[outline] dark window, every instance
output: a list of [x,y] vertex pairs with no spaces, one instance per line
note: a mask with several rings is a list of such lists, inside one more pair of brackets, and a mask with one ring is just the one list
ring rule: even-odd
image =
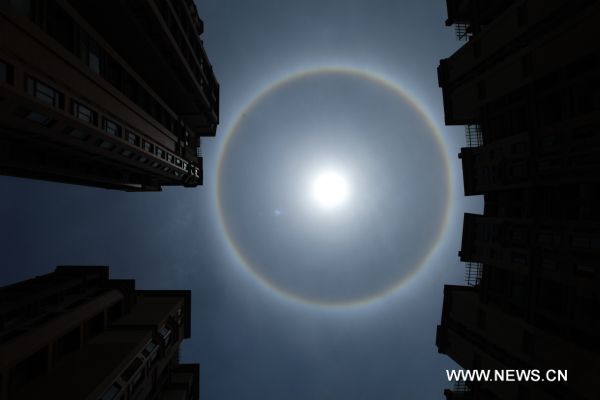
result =
[[143,149],[151,153],[154,153],[154,145],[146,141],[143,141]]
[[156,149],[156,155],[161,158],[163,159],[165,158],[165,154],[164,150],[163,150],[157,146]]
[[167,154],[167,161],[171,163],[175,162],[174,161],[173,155],[168,153]]
[[113,121],[106,118],[103,118],[103,129],[108,133],[116,137],[120,138],[122,134],[122,130],[120,125]]
[[477,324],[478,328],[483,329],[485,329],[486,325],[486,315],[485,311],[479,309],[477,319]]
[[169,345],[171,339],[172,331],[172,330],[165,325],[165,326],[162,327],[159,332],[160,335],[163,339],[165,347]]
[[175,159],[175,163],[178,167],[182,167],[182,163],[181,159],[177,158]]
[[106,61],[106,65],[103,72],[101,71],[102,75],[116,88],[123,92],[122,83],[122,78],[123,74],[122,67],[110,56],[106,55],[105,59]]
[[521,62],[522,72],[523,77],[527,77],[531,75],[532,71],[532,60],[531,53],[528,53],[521,58]]
[[518,7],[517,12],[517,22],[519,27],[522,27],[527,24],[528,20],[528,13],[527,8],[525,4],[523,4]]
[[13,379],[13,383],[15,387],[21,386],[44,374],[47,370],[48,366],[48,346],[32,355],[17,365],[14,370],[12,375]]
[[91,70],[96,73],[100,74],[100,49],[96,42],[90,39],[89,45],[88,60],[88,65]]
[[111,387],[104,393],[100,400],[115,400],[121,391],[121,386],[117,383],[113,383]]
[[581,264],[577,263],[579,264],[575,264],[575,270],[576,274],[581,275],[594,275],[596,269],[591,263],[585,264]]
[[6,83],[13,84],[14,80],[14,75],[13,66],[1,60],[0,61],[0,82],[4,82]]
[[63,109],[64,105],[64,95],[60,92],[45,84],[31,77],[27,77],[26,83],[27,87],[27,92],[38,99],[57,108]]
[[132,144],[136,146],[139,146],[140,144],[140,136],[130,131],[127,131],[127,141]]
[[122,302],[117,302],[119,303],[115,304],[108,309],[107,318],[107,322],[110,324],[121,318],[123,312],[122,308],[123,306]]
[[80,329],[81,328],[77,327],[66,334],[58,340],[57,345],[57,355],[59,358],[72,353],[79,349],[81,342]]
[[481,42],[478,40],[473,42],[473,53],[475,57],[479,57],[481,54]]
[[131,379],[131,385],[129,388],[129,393],[132,394],[136,392],[140,387],[143,382],[144,372],[144,368],[140,368],[134,375]]
[[151,365],[156,358],[158,353],[159,347],[159,345],[152,340],[150,340],[147,344],[142,352],[143,355],[149,360],[150,364]]
[[72,112],[75,117],[83,121],[92,125],[97,125],[97,113],[88,107],[76,101],[72,101]]
[[79,33],[79,55],[81,60],[95,73],[100,74],[101,70],[102,50],[94,40],[84,31],[78,27]]
[[87,322],[87,338],[89,339],[97,335],[103,331],[105,327],[104,312],[101,312]]
[[481,100],[485,99],[486,95],[486,91],[485,82],[483,81],[479,81],[477,85],[478,99]]
[[11,5],[15,12],[29,19],[38,25],[41,25],[42,21],[42,16],[43,8],[44,4],[39,0],[21,0],[17,1],[13,0],[11,1],[0,1],[0,4],[4,3],[8,3]]
[[56,1],[45,1],[46,9],[46,29],[49,35],[55,39],[69,51],[74,52],[74,35],[76,26],[73,20]]
[[131,363],[123,373],[121,377],[124,381],[128,382],[135,373],[141,368],[143,364],[142,360],[138,357],[135,357],[137,358],[133,361]]

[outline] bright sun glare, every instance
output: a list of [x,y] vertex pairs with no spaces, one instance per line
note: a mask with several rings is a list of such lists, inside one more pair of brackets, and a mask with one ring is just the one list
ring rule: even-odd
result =
[[349,189],[346,179],[338,173],[333,171],[326,171],[321,173],[314,179],[312,187],[312,197],[321,208],[326,209],[331,209],[339,207],[347,200]]

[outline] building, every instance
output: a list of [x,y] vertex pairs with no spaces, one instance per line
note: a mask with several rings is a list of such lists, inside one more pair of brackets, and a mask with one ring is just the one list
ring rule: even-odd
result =
[[219,86],[202,43],[203,23],[192,0],[107,0],[102,2],[66,0],[0,0],[0,174],[129,191],[158,191],[163,186],[195,187],[202,184],[201,137],[216,135],[219,111]]
[[445,398],[500,399],[596,399],[597,391],[594,377],[600,375],[600,224],[600,44],[590,39],[600,36],[600,2],[583,0],[525,1],[448,0],[448,25],[455,25],[457,36],[466,43],[450,57],[441,61],[438,70],[439,85],[442,89],[446,125],[466,125],[466,146],[459,154],[462,164],[465,195],[483,195],[484,215],[465,214],[460,258],[466,266],[466,286],[445,286],[442,317],[436,340],[439,352],[446,354],[466,369],[568,370],[568,382],[517,383],[467,382],[467,390],[460,393],[447,389]]
[[0,288],[0,400],[26,399],[109,400],[150,399],[155,400],[199,400],[199,365],[179,363],[179,348],[183,339],[190,337],[191,291],[163,290],[135,290],[135,281],[108,279],[109,267],[78,267],[58,266],[54,272],[18,283]]

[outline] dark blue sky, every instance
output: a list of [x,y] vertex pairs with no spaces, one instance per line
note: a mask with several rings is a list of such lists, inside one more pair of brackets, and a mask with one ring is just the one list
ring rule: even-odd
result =
[[[441,1],[347,0],[343,1],[203,0],[197,4],[205,25],[204,43],[221,86],[221,122],[216,139],[204,140],[205,186],[197,189],[171,188],[159,193],[136,194],[1,177],[0,215],[3,250],[2,285],[51,271],[58,264],[110,265],[112,278],[136,278],[138,288],[193,289],[192,337],[183,347],[182,360],[200,362],[202,399],[438,399],[447,383],[444,370],[455,366],[435,349],[435,328],[440,319],[443,283],[461,283],[464,269],[457,259],[464,211],[480,211],[481,199],[464,200],[457,152],[464,143],[463,129],[443,127],[443,111],[436,73],[437,62],[459,47],[451,29],[444,27],[445,3]],[[372,82],[346,76],[320,76],[287,84],[250,110],[223,159],[223,212],[238,245],[266,277],[303,298],[347,299],[368,294],[399,278],[409,259],[419,258],[439,223],[439,213],[446,203],[442,196],[443,152],[450,158],[452,202],[448,226],[428,262],[401,289],[378,301],[361,307],[337,308],[306,304],[283,297],[255,279],[233,254],[218,220],[215,202],[217,158],[236,115],[265,87],[291,72],[324,66],[341,66],[380,76],[404,90],[427,112],[442,134],[443,149],[436,148],[422,120],[406,102]],[[309,218],[299,212],[311,172],[324,159],[335,160],[353,175],[353,196],[341,218]]]

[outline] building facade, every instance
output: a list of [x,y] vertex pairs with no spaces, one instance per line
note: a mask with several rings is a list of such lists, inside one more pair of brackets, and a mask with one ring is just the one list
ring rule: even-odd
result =
[[135,290],[135,281],[109,279],[107,267],[81,267],[59,266],[54,272],[18,283],[0,288],[0,400],[28,399],[105,400],[154,399],[159,400],[199,400],[199,365],[179,363],[179,348],[183,339],[191,336],[191,291],[163,290]]
[[597,395],[594,378],[600,373],[600,206],[600,45],[593,38],[600,36],[600,5],[598,1],[526,0],[517,1],[448,0],[448,25],[455,25],[457,36],[467,41],[455,54],[439,63],[438,76],[443,95],[446,125],[466,125],[466,146],[459,154],[462,164],[465,195],[483,195],[484,215],[465,214],[460,258],[466,266],[466,286],[445,286],[442,318],[436,341],[439,351],[449,356],[466,369],[531,370],[568,370],[568,381],[531,383],[469,382],[463,392],[446,391],[446,398],[501,399],[595,399]]
[[219,111],[219,86],[201,40],[203,25],[193,1],[137,0],[78,1],[72,0],[0,0],[0,174],[131,191],[158,191],[163,186],[180,186],[193,187],[202,184],[201,137],[216,135]]

